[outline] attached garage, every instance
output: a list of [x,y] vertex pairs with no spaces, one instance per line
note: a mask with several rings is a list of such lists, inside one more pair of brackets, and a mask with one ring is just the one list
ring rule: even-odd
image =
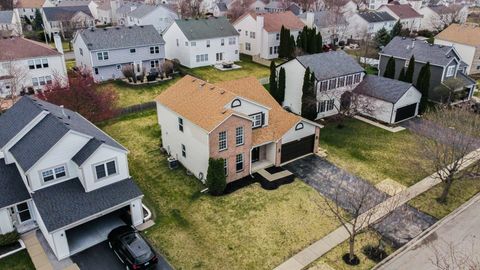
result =
[[315,135],[311,135],[311,136],[304,137],[296,141],[288,142],[289,143],[282,144],[281,153],[281,163],[284,163],[294,159],[308,154],[313,153],[315,142]]
[[355,103],[351,106],[356,106],[360,114],[388,124],[395,124],[414,117],[418,114],[418,110],[421,97],[421,94],[412,84],[387,78],[377,76],[367,75],[364,79],[352,92],[357,96],[353,99]]

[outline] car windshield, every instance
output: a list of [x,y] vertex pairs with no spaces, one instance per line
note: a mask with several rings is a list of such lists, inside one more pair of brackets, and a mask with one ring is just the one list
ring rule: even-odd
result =
[[137,233],[132,233],[126,235],[122,237],[122,241],[126,244],[127,248],[136,262],[137,263],[143,263],[149,260],[152,256],[152,251],[150,247],[141,236]]

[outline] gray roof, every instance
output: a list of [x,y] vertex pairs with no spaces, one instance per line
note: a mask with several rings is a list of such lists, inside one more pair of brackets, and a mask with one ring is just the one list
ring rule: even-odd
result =
[[228,11],[228,8],[226,3],[224,2],[220,2],[216,4],[218,5],[217,6],[219,10],[223,12]]
[[2,147],[38,115],[43,111],[49,113],[23,137],[10,149],[11,152],[25,172],[29,169],[54,145],[70,130],[72,130],[92,137],[112,147],[126,151],[126,149],[90,122],[77,113],[65,108],[65,109],[37,98],[28,96],[29,97],[23,97],[13,106],[0,116],[0,126],[3,126],[0,130],[0,142]]
[[476,84],[476,81],[473,79],[469,77],[463,73],[459,71],[458,72],[456,77],[461,80],[465,87],[466,86],[472,86]]
[[423,41],[406,38],[399,37],[397,36],[385,46],[381,52],[383,54],[397,58],[410,59],[411,56],[414,55],[416,61],[425,62],[429,62],[434,65],[444,66],[451,62],[452,57],[457,57],[453,51],[451,46],[437,45],[432,45],[428,43]]
[[80,35],[90,51],[96,50],[113,49],[133,47],[153,45],[163,45],[165,41],[155,28],[151,25],[147,25],[143,26],[134,26],[112,27],[96,29],[97,28],[79,30],[76,34]]
[[0,199],[0,209],[26,200],[31,198],[28,192],[17,168],[15,164],[6,165],[4,159],[0,159],[0,190],[1,194]]
[[363,80],[353,91],[354,93],[369,96],[381,100],[394,104],[409,90],[412,84],[379,76],[371,75],[366,75]]
[[356,60],[347,54],[343,51],[332,51],[328,52],[315,54],[299,56],[296,58],[305,68],[309,67],[311,72],[315,72],[315,77],[320,81],[345,75],[363,72],[364,70],[356,61]]
[[83,147],[72,157],[72,161],[74,161],[79,167],[102,145],[102,142],[94,138],[91,138]]
[[287,8],[286,10],[288,10],[292,12],[293,13],[298,16],[299,15],[302,13],[302,8],[296,3],[291,3]]
[[44,7],[43,10],[48,21],[67,21],[73,18],[78,12],[82,12],[93,18],[93,17],[90,10],[88,6],[67,6],[63,7]]
[[273,0],[271,0],[265,7],[265,9],[283,9],[281,10],[285,9],[284,7],[284,3],[279,1]]
[[78,177],[70,180],[41,189],[31,195],[48,231],[51,232],[69,225],[75,222],[99,213],[138,197],[142,196],[142,193],[132,179],[126,179],[104,187],[88,192],[86,192]]
[[0,11],[0,24],[11,24],[12,22],[13,15],[13,11],[11,10],[3,10],[5,11]]
[[157,9],[164,9],[169,11],[170,12],[175,13],[175,12],[165,5],[159,5],[155,6],[149,5],[141,5],[139,6],[128,14],[128,16],[131,16],[137,18],[142,18],[148,14],[156,10]]
[[116,12],[120,14],[124,14],[128,13],[132,11],[132,7],[137,7],[141,5],[142,4],[137,3],[133,3],[129,2],[120,6],[116,11]]
[[[348,24],[344,16],[338,16],[333,12],[328,10],[324,10],[324,11],[313,12],[314,18],[314,22],[313,20],[314,25],[318,28],[322,28],[335,26],[340,25],[344,25]],[[307,14],[308,13],[304,13],[298,16],[298,17],[306,20]]]
[[60,0],[56,6],[60,7],[77,6],[87,6],[93,1],[91,0]]
[[176,20],[175,22],[184,34],[188,40],[195,40],[235,36],[239,35],[237,31],[228,20],[227,18],[223,17],[214,18],[200,19],[186,19]]
[[388,21],[396,21],[394,20],[396,19],[386,12],[372,11],[367,11],[363,12],[359,12],[358,15],[368,22],[371,23],[383,22]]

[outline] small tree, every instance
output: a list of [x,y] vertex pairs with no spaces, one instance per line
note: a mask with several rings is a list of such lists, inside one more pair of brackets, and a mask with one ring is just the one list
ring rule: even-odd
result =
[[282,67],[281,67],[279,72],[278,87],[278,97],[277,101],[281,106],[284,100],[285,91],[286,83],[286,78],[285,69]]
[[222,195],[226,187],[226,179],[224,167],[224,161],[223,159],[219,159],[209,158],[209,164],[207,172],[207,176],[206,183],[208,187],[209,191],[212,195]]
[[412,55],[409,61],[409,62],[405,75],[405,82],[411,83],[413,82],[413,78],[415,65],[415,59],[414,55]]
[[312,77],[314,79],[314,73],[310,74],[310,70],[308,66],[304,75],[302,91],[302,102],[301,115],[305,118],[311,120],[315,120],[317,116],[316,105],[316,96],[314,88],[316,84],[312,83]]
[[399,75],[398,80],[401,81],[406,82],[405,73],[405,69],[403,66],[402,68]]
[[428,61],[427,64],[422,67],[419,73],[419,75],[417,79],[416,88],[420,91],[422,95],[419,108],[419,112],[422,113],[425,111],[428,101],[429,90],[430,84],[430,64]]
[[42,29],[42,23],[43,25],[42,16],[39,9],[36,9],[35,12],[34,17],[35,15],[33,22],[32,21],[32,26],[34,30],[38,30]]
[[376,33],[374,39],[377,44],[377,46],[385,46],[390,42],[391,38],[389,34],[385,28],[383,27]]
[[395,59],[392,57],[390,57],[387,63],[383,76],[387,78],[395,79]]
[[280,32],[280,39],[279,46],[278,50],[279,58],[286,58],[286,56],[288,53],[288,46],[289,38],[286,34],[286,30],[284,26],[282,25]]
[[402,27],[403,27],[400,21],[401,20],[398,20],[393,27],[390,33],[390,35],[392,39],[397,36],[399,36],[402,32]]
[[276,66],[274,61],[271,61],[270,66],[269,88],[269,91],[272,96],[276,100],[278,101],[278,86],[276,76]]
[[321,53],[323,50],[323,40],[322,36],[320,32],[318,32],[315,37],[317,41],[316,43],[317,47],[316,48],[315,53]]

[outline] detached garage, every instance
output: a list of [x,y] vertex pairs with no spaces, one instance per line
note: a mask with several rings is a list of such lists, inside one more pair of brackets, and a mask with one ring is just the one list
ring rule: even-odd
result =
[[401,122],[416,116],[418,114],[418,110],[421,97],[421,93],[411,84],[400,81],[378,76],[367,75],[364,79],[353,91],[355,95],[354,102],[352,106],[356,106],[361,114],[366,116],[388,124],[393,124]]

